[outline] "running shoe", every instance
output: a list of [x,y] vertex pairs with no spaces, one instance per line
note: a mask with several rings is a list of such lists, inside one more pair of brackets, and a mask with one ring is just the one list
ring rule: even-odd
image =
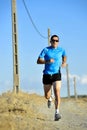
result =
[[59,113],[57,114],[56,112],[55,117],[55,121],[59,121],[57,120],[61,119],[61,115]]
[[48,108],[51,108],[51,102],[52,101],[48,100]]

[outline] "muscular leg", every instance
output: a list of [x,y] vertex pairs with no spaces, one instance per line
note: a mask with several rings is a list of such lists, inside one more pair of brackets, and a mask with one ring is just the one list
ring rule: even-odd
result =
[[48,85],[44,85],[44,90],[45,98],[48,99],[51,97],[51,85],[50,84]]
[[61,81],[55,81],[53,84],[54,91],[55,99],[55,109],[59,109],[60,105],[60,91],[61,85]]

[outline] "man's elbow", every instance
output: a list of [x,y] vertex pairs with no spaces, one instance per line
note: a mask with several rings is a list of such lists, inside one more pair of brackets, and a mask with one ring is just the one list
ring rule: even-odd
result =
[[45,64],[45,61],[43,59],[39,58],[37,60],[37,64]]
[[37,64],[39,64],[39,61],[37,59]]
[[37,64],[40,64],[40,61],[38,57],[37,62]]

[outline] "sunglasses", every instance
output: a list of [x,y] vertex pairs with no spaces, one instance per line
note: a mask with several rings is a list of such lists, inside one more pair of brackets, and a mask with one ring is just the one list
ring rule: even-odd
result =
[[59,42],[59,40],[52,40],[52,42]]

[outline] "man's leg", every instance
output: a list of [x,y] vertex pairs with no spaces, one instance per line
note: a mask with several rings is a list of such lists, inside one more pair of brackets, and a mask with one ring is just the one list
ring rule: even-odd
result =
[[59,113],[60,101],[60,91],[61,85],[61,81],[55,81],[53,84],[54,91],[55,99],[55,116],[57,113],[57,116],[60,116],[56,118],[60,118],[59,119],[61,118],[60,115],[58,115]]
[[45,98],[48,99],[48,108],[52,107],[51,106],[51,100],[52,102],[51,93],[51,85],[50,84],[48,85],[44,85],[44,90]]

